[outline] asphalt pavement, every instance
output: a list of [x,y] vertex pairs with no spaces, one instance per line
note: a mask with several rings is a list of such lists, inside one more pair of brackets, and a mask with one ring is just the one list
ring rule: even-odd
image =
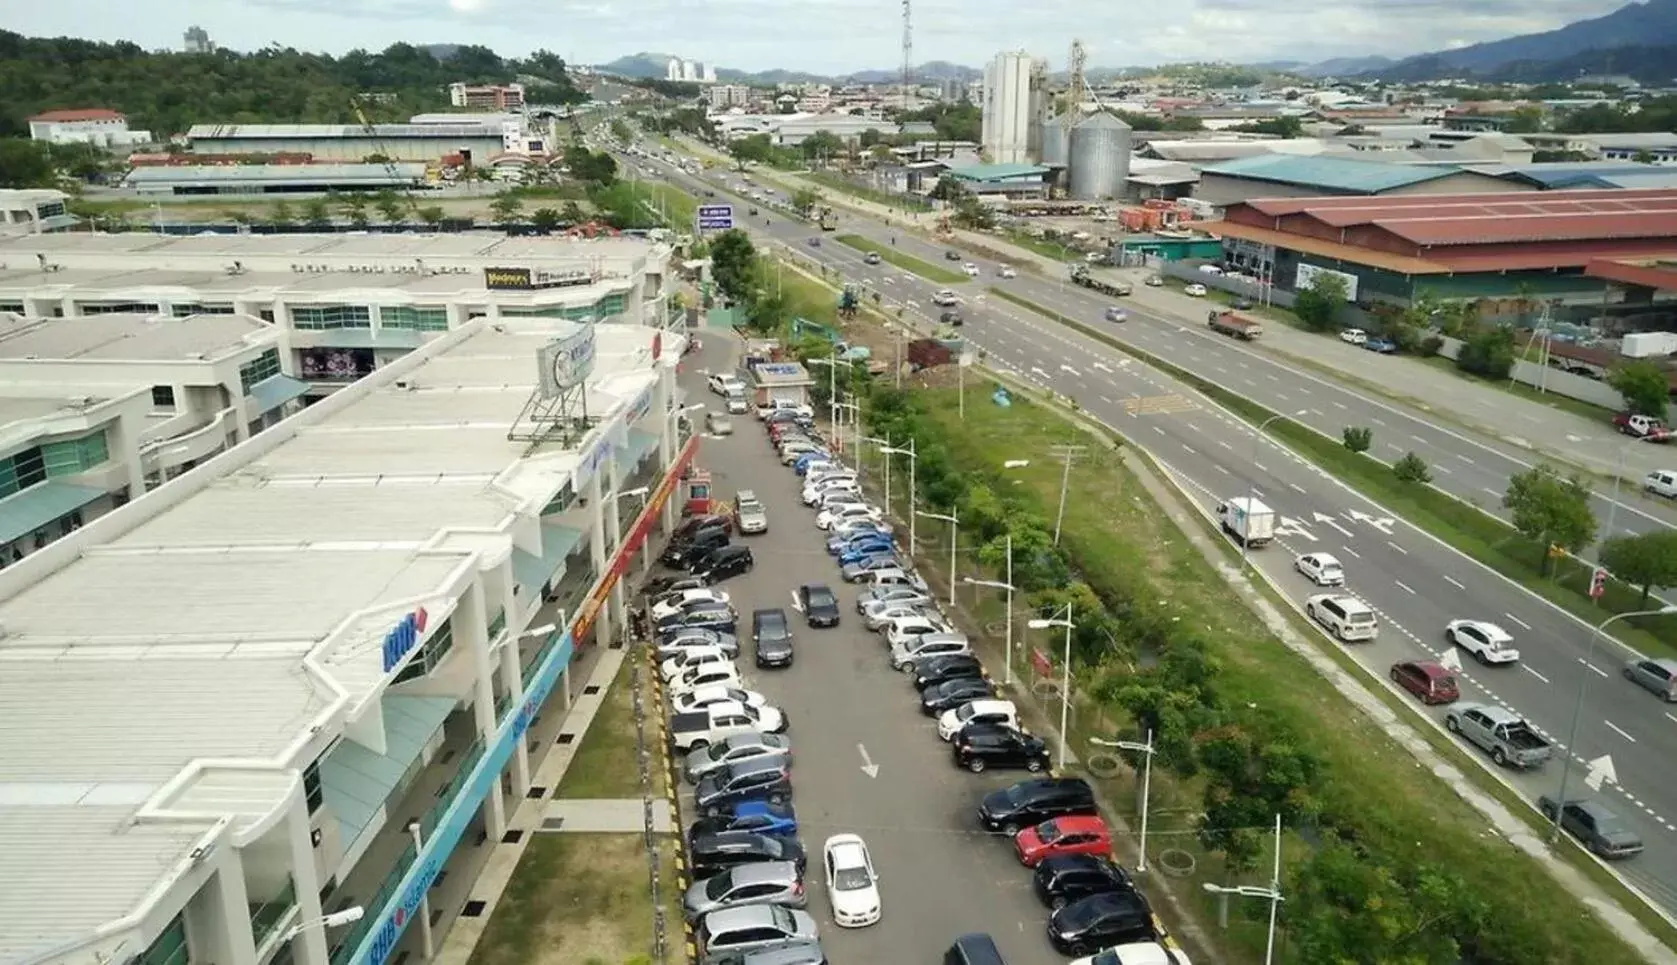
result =
[[[863,628],[853,606],[860,590],[843,582],[810,510],[801,505],[799,477],[778,462],[759,422],[748,415],[734,417],[735,433],[703,441],[698,463],[711,472],[717,497],[726,500],[740,489],[753,489],[766,506],[771,526],[766,534],[736,538],[753,549],[755,569],[724,584],[742,618],[741,633],[748,636],[752,609],[785,607],[794,627],[795,663],[789,670],[754,669],[749,641],[742,638],[741,673],[746,683],[788,714],[795,761],[792,783],[802,842],[810,856],[806,886],[827,955],[835,962],[939,962],[953,938],[969,932],[990,932],[1011,964],[1062,963],[1043,935],[1047,912],[1031,893],[1031,876],[1015,859],[1009,839],[980,831],[974,812],[983,794],[1029,776],[1022,771],[973,775],[955,768],[933,720],[920,714],[914,690],[903,673],[892,671],[881,638]],[[820,872],[821,848],[827,836],[844,832],[860,834],[868,845],[881,881],[882,921],[865,929],[841,929],[834,925]],[[792,607],[791,590],[802,583],[826,583],[841,600],[841,625],[832,629],[809,629]],[[717,401],[705,389],[703,372],[731,370],[732,339],[715,338],[685,364],[682,379],[692,401]],[[692,818],[690,790],[684,792],[684,819]]]
[[[1626,653],[1604,638],[1588,661],[1591,628],[1365,499],[1355,491],[1269,441],[1180,383],[1101,342],[984,293],[982,286],[998,284],[1111,332],[1281,411],[1344,410],[1336,424],[1374,424],[1377,439],[1392,437],[1394,420],[1414,431],[1408,449],[1436,442],[1427,459],[1436,469],[1453,458],[1459,466],[1436,478],[1491,481],[1491,459],[1507,458],[1478,443],[1180,324],[1144,319],[1120,325],[1100,321],[1101,303],[1080,290],[1034,279],[999,280],[995,266],[963,254],[981,265],[982,277],[964,286],[966,338],[986,351],[990,362],[1076,398],[1085,414],[1115,428],[1170,469],[1199,503],[1208,509],[1227,497],[1255,492],[1283,517],[1280,544],[1251,554],[1255,564],[1300,602],[1314,590],[1292,572],[1293,554],[1312,550],[1333,552],[1346,564],[1350,591],[1380,612],[1380,640],[1348,649],[1375,674],[1384,677],[1393,661],[1442,655],[1444,624],[1455,618],[1496,621],[1513,635],[1525,658],[1516,667],[1464,670],[1464,701],[1492,701],[1520,713],[1571,756],[1570,796],[1579,796],[1588,764],[1608,756],[1613,769],[1599,796],[1643,835],[1648,851],[1617,868],[1670,912],[1677,909],[1677,785],[1666,776],[1677,749],[1677,720],[1670,708],[1622,678],[1619,670]],[[820,230],[775,214],[766,232],[757,220],[742,225],[834,268],[920,314],[934,312],[929,295],[939,286],[891,265],[866,266],[860,253],[825,236],[818,248],[807,244]],[[1558,790],[1562,769],[1560,757],[1536,774],[1502,773],[1529,799]],[[839,231],[870,235],[888,243],[893,233],[847,213]],[[942,265],[942,249],[899,234],[897,248]],[[1568,741],[1577,707],[1578,739]],[[1441,721],[1443,709],[1426,712]]]

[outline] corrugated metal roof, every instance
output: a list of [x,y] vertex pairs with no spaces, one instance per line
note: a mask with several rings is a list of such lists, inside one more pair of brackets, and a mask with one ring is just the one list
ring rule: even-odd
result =
[[[318,139],[345,139],[370,138],[367,130],[357,125],[329,124],[268,124],[234,125],[202,124],[191,126],[187,135],[190,140]],[[499,126],[480,124],[372,124],[372,138],[493,138],[499,140],[502,136]]]
[[1490,214],[1462,217],[1376,219],[1372,224],[1400,238],[1422,246],[1440,246],[1669,238],[1677,242],[1677,198],[1669,210],[1634,213],[1551,214],[1505,215]]
[[980,164],[963,167],[951,168],[948,173],[958,178],[976,181],[992,181],[1046,174],[1050,169],[1044,166],[1027,164]]
[[1420,166],[1326,157],[1303,157],[1274,154],[1237,159],[1206,168],[1204,173],[1308,187],[1317,187],[1332,191],[1371,194],[1424,183],[1461,173],[1459,168],[1440,166]]
[[[353,181],[421,181],[426,175],[426,164],[403,162],[393,164],[361,163],[289,165],[199,165],[142,167],[131,170],[124,180],[131,185],[205,183],[286,183],[309,182],[329,183]],[[393,178],[390,170],[393,166],[396,173]]]

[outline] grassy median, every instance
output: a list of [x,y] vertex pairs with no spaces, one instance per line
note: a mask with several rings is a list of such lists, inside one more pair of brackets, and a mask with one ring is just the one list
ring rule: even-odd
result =
[[855,234],[841,234],[835,240],[852,248],[867,253],[876,253],[887,263],[933,282],[943,285],[959,284],[968,281],[968,276],[961,272],[953,271],[904,253],[889,245],[883,245]]
[[[1599,606],[1588,597],[1591,567],[1571,557],[1557,562],[1548,576],[1539,571],[1545,548],[1486,512],[1494,504],[1488,495],[1483,504],[1462,500],[1432,486],[1400,482],[1387,464],[1365,454],[1352,453],[1340,442],[1291,419],[1279,418],[1266,430],[1319,467],[1473,559],[1505,575],[1589,623],[1597,623],[1611,614],[1641,609],[1641,590],[1611,579]],[[1276,413],[1142,350],[1119,343],[1098,330],[1004,290],[991,287],[992,294],[1074,328],[1152,366],[1206,394],[1209,398],[1254,424],[1269,419]],[[1614,634],[1631,646],[1658,655],[1677,655],[1677,616],[1639,618],[1621,622]],[[1376,432],[1375,445],[1382,441]]]
[[881,206],[908,212],[929,212],[932,206],[924,201],[873,189],[860,185],[841,175],[813,171],[800,175],[804,180]]

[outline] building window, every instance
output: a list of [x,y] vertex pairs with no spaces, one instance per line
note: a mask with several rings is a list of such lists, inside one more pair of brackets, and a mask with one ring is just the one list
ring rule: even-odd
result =
[[108,461],[109,454],[105,431],[98,431],[76,439],[62,440],[43,444],[38,447],[47,478],[77,474],[90,470]]
[[446,308],[433,307],[392,306],[381,308],[381,326],[387,328],[420,331],[442,332],[448,330],[448,314]]
[[151,387],[151,397],[153,406],[159,408],[172,408],[176,405],[173,386],[159,385]]
[[572,482],[567,481],[544,508],[541,515],[545,516],[556,515],[564,512],[576,502],[576,494]]
[[177,915],[150,946],[135,959],[135,965],[186,965],[190,960],[185,927],[183,918]]
[[595,308],[597,314],[602,317],[624,313],[627,299],[623,293],[606,295],[597,304]]
[[64,202],[45,202],[37,205],[36,209],[38,217],[43,220],[47,218],[62,216],[66,214],[66,207]]
[[452,649],[452,620],[445,622],[420,649],[396,677],[393,683],[400,683],[426,676],[435,668]]
[[309,764],[303,775],[303,783],[308,813],[312,815],[323,805],[323,791],[319,768],[319,759]]
[[0,460],[0,498],[7,497],[46,480],[46,471],[40,447],[33,447]]
[[0,301],[0,312],[9,312],[20,316],[25,314],[25,304],[21,301]]
[[371,310],[366,306],[336,305],[293,306],[291,312],[294,327],[301,330],[371,329]]
[[76,303],[78,315],[96,315],[118,313],[158,314],[160,306],[156,303],[128,302],[110,301],[112,302],[80,302]]
[[171,309],[172,316],[179,318],[202,314],[225,315],[234,314],[234,306],[230,303],[189,303],[185,304],[172,304]]
[[249,395],[254,385],[281,373],[279,354],[277,349],[267,349],[252,361],[240,366],[239,372],[242,390],[245,395]]

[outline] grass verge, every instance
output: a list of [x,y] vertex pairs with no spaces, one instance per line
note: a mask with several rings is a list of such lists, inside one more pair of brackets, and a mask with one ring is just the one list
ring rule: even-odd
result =
[[1042,238],[1038,238],[1022,231],[1008,230],[1003,233],[1003,240],[1019,247],[1027,249],[1043,257],[1062,262],[1076,262],[1080,257],[1076,250]]
[[692,230],[696,217],[697,200],[693,196],[670,185],[642,181],[639,188],[654,206],[662,204],[670,219],[672,229],[678,233]]
[[641,799],[642,793],[635,763],[637,727],[633,715],[629,660],[624,662],[604,693],[600,709],[590,724],[558,788],[557,797],[575,799]]
[[[532,837],[471,958],[468,965],[628,965],[652,962],[653,920],[648,861],[641,834],[598,834],[541,832]],[[671,963],[685,961],[672,843],[666,839],[659,844],[661,900],[665,907]]]
[[826,172],[812,172],[802,175],[803,179],[813,183],[875,204],[908,212],[926,212],[932,210],[928,203],[888,192],[876,190],[856,183],[842,176]]
[[[1459,499],[1431,486],[1399,482],[1387,465],[1371,457],[1349,451],[1341,443],[1292,420],[1281,417],[1267,430],[1311,462],[1469,557],[1505,575],[1586,622],[1599,623],[1605,616],[1640,609],[1640,589],[1611,579],[1599,606],[1587,596],[1592,567],[1570,557],[1557,562],[1548,576],[1539,571],[1545,548],[1481,509],[1478,504]],[[1117,342],[1098,330],[1000,288],[990,288],[993,294],[1071,327],[1144,362],[1189,385],[1250,422],[1258,423],[1275,416],[1274,412],[1142,350]],[[1657,616],[1621,621],[1615,636],[1628,645],[1659,656],[1677,655],[1677,616]]]
[[891,246],[883,245],[861,236],[853,234],[840,234],[834,239],[840,243],[865,253],[877,253],[883,261],[933,282],[944,285],[957,284],[965,282],[969,279],[965,274],[949,270],[902,252]]
[[[1145,589],[1211,643],[1219,699],[1231,707],[1247,706],[1281,728],[1322,762],[1322,814],[1351,815],[1371,864],[1407,859],[1418,841],[1462,876],[1471,894],[1495,895],[1500,909],[1517,909],[1544,961],[1577,962],[1634,958],[1600,922],[1511,844],[1483,832],[1484,817],[1454,794],[1427,793],[1404,751],[1377,723],[1328,686],[1302,657],[1281,646],[1257,614],[1229,603],[1231,591],[1213,561],[1203,557],[1110,449],[1092,446],[1080,456],[1066,496],[1065,543],[1082,578],[1107,601]],[[933,439],[972,479],[994,478],[1003,460],[1027,458],[1029,467],[1008,474],[1044,518],[1052,518],[1062,479],[1051,450],[1056,443],[1087,442],[1087,435],[1053,410],[1017,394],[1008,410],[989,404],[989,385],[970,388],[964,421],[950,389],[918,393]],[[1151,853],[1175,847],[1198,859],[1199,870],[1170,889],[1205,922],[1216,912],[1198,886],[1205,881],[1229,883],[1219,860],[1200,849],[1192,831],[1200,790],[1195,781],[1154,772]],[[1119,707],[1094,695],[1115,693],[1134,673],[1128,666],[1108,664],[1077,674],[1079,696],[1068,740],[1077,752],[1087,750],[1087,738],[1134,726]],[[1231,929],[1219,939],[1226,962],[1258,961],[1263,953],[1262,902],[1236,905]],[[1135,820],[1135,780],[1128,773],[1101,781],[1113,802]],[[1032,673],[1022,656],[1036,645],[1053,652],[1052,642],[1015,631],[1016,675]],[[1290,837],[1282,848],[1291,866],[1306,862],[1312,843],[1307,835]],[[997,644],[1001,627],[982,623],[988,644]],[[928,546],[925,565],[938,566],[935,541]],[[1465,760],[1464,774],[1479,775],[1477,766]],[[992,599],[982,605],[987,614],[996,614]],[[1282,959],[1290,959],[1283,936]]]

